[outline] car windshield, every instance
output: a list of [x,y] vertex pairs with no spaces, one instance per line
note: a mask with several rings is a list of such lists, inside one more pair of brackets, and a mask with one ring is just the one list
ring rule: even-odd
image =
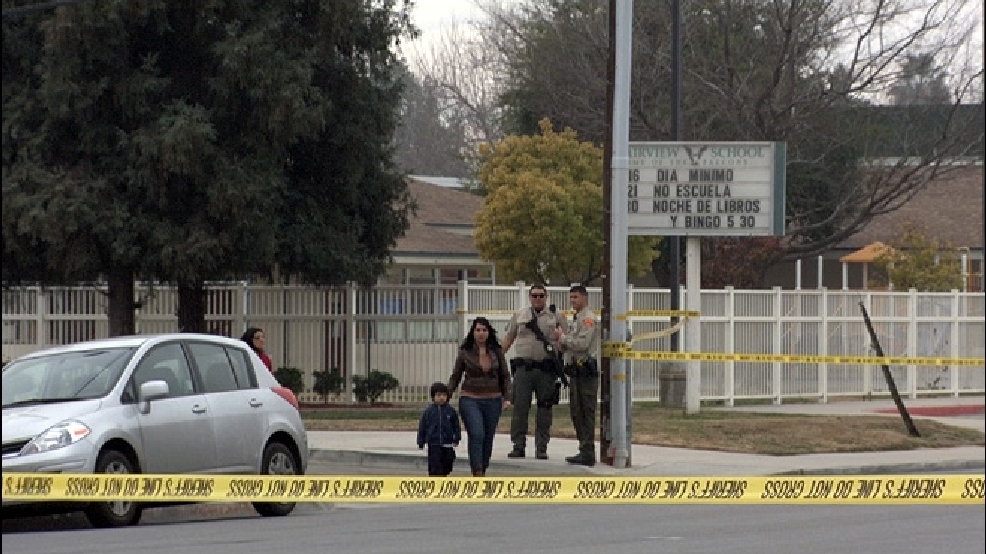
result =
[[50,403],[98,398],[105,396],[115,385],[135,352],[135,348],[106,348],[89,350],[66,352],[39,357],[17,360],[2,368],[2,407]]

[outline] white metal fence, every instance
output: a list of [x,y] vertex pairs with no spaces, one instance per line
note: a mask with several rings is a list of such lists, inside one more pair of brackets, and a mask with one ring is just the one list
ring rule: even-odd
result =
[[[458,346],[474,316],[485,315],[501,334],[512,311],[527,304],[527,286],[479,286],[461,282],[457,285],[380,285],[368,290],[354,286],[323,288],[297,286],[215,285],[208,287],[207,321],[210,332],[238,337],[248,325],[265,329],[268,349],[276,365],[302,369],[307,391],[302,400],[315,401],[313,371],[337,368],[351,375],[362,375],[373,369],[389,371],[402,385],[379,400],[386,402],[424,402],[430,383],[448,378]],[[986,298],[982,293],[938,293],[805,290],[726,290],[702,290],[701,307],[702,352],[864,356],[873,354],[858,304],[861,300],[869,311],[886,356],[969,358],[984,358]],[[764,362],[702,362],[702,399],[731,403],[741,399],[767,399],[778,403],[791,398],[815,398],[825,402],[832,397],[888,394],[879,366]],[[105,289],[91,287],[23,288],[3,290],[3,361],[43,347],[108,336]],[[903,395],[982,393],[986,390],[984,367],[892,366],[892,374]],[[171,287],[137,287],[145,298],[136,315],[138,333],[177,332],[177,291]],[[659,399],[658,362],[634,361],[631,365],[631,389],[634,400]],[[669,310],[669,290],[627,288],[630,310]],[[632,317],[628,326],[637,334],[669,328],[668,317]],[[568,288],[549,287],[549,303],[567,307]],[[637,342],[635,349],[669,350],[669,338]],[[590,289],[590,305],[599,308],[602,297],[600,289]]]

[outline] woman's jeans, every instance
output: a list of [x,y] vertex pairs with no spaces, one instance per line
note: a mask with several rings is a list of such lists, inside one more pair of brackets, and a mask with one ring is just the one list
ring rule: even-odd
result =
[[464,396],[460,396],[459,403],[459,412],[468,436],[468,455],[471,468],[486,470],[490,462],[496,430],[503,408],[503,397],[485,398],[476,398]]

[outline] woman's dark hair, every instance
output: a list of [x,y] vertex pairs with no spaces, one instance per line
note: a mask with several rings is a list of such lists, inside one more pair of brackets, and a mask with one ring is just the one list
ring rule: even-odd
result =
[[498,341],[495,330],[486,317],[476,317],[473,321],[469,330],[461,346],[462,349],[471,350],[475,349],[475,343],[474,332],[478,324],[488,328],[489,334],[487,341],[487,346],[492,349],[502,349]]
[[241,340],[246,343],[250,346],[252,350],[257,351],[257,349],[253,341],[254,337],[257,332],[262,332],[261,328],[254,327],[250,327],[245,331],[241,337]]

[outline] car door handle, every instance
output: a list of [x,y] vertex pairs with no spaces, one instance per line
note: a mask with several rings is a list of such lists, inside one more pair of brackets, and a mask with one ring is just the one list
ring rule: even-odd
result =
[[250,399],[249,404],[251,407],[255,407],[255,408],[263,406],[263,402],[259,400],[255,399]]
[[201,414],[206,412],[207,410],[205,406],[198,405],[194,405],[192,408],[192,412],[196,414]]

